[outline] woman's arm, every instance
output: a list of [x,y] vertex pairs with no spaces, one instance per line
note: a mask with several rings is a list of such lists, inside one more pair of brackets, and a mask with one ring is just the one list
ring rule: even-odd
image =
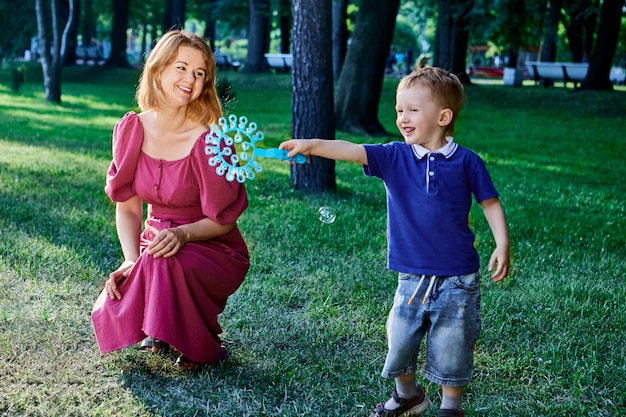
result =
[[130,261],[134,262],[139,258],[140,250],[140,238],[142,223],[142,201],[137,195],[123,202],[116,203],[116,226],[118,237],[123,253],[125,261]]
[[147,247],[147,252],[156,258],[161,257],[169,257],[174,255],[188,242],[210,240],[228,233],[235,227],[235,223],[231,223],[222,225],[207,217],[196,222],[161,230]]
[[116,203],[116,227],[118,236],[124,257],[124,261],[120,267],[109,275],[109,279],[105,282],[105,290],[111,299],[122,299],[122,294],[117,285],[127,277],[129,272],[139,257],[140,251],[140,238],[142,218],[142,201],[137,195],[123,202]]

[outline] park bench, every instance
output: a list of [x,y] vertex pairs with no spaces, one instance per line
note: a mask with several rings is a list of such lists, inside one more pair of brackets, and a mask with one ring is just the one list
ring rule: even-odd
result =
[[87,64],[91,63],[95,65],[104,63],[104,58],[101,53],[99,48],[96,46],[92,47],[88,47],[78,46],[75,51],[77,59],[77,63],[80,60],[82,64]]
[[217,67],[223,69],[229,69],[238,70],[242,64],[238,61],[233,61],[231,56],[228,54],[218,52],[214,54],[215,62]]
[[267,64],[270,68],[280,72],[287,72],[291,70],[293,63],[293,58],[292,54],[275,54],[266,53],[264,56]]
[[566,87],[568,82],[572,82],[575,86],[584,80],[587,74],[589,63],[555,62],[528,61],[525,63],[533,79],[537,83],[544,83],[544,85],[549,85],[546,80],[553,82],[556,81],[562,81]]

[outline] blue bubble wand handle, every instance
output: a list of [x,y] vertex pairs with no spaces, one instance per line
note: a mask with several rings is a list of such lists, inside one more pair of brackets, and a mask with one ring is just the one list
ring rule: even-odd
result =
[[296,154],[295,157],[288,157],[289,151],[276,148],[265,149],[261,148],[255,148],[255,156],[257,156],[287,161],[294,162],[298,164],[303,164],[307,162],[307,157],[303,154]]
[[[255,122],[248,123],[248,119],[244,116],[229,115],[228,119],[221,117],[216,124],[211,125],[210,132],[205,137],[206,146],[205,153],[209,156],[208,165],[215,167],[217,175],[223,176],[230,182],[236,180],[242,184],[245,180],[251,180],[255,178],[257,173],[263,172],[263,167],[255,158],[260,157],[278,159],[303,164],[307,161],[307,157],[301,153],[293,157],[288,157],[288,151],[275,148],[266,150],[255,145],[264,138],[263,132],[257,130],[257,126]],[[235,151],[235,145],[239,146],[240,151]]]

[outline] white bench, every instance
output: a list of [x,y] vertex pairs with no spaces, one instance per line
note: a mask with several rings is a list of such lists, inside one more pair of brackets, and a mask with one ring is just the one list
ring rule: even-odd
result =
[[214,54],[215,63],[218,68],[225,69],[229,69],[238,70],[242,64],[238,61],[233,61],[230,55],[218,52]]
[[537,82],[541,82],[546,80],[555,81],[563,81],[566,87],[568,82],[572,82],[575,86],[584,80],[587,74],[589,63],[555,62],[527,61],[525,64],[532,78]]
[[292,54],[272,54],[268,53],[264,55],[265,59],[268,66],[273,69],[283,72],[287,72],[291,70],[293,63],[293,58]]
[[104,58],[101,53],[99,48],[95,46],[89,47],[78,46],[75,51],[76,55],[77,61],[81,61],[82,64],[89,64],[90,62],[95,65],[99,65],[104,63]]

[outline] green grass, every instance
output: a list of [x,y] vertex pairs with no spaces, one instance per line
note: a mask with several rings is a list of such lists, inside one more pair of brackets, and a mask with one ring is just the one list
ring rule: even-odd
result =
[[[173,357],[144,355],[132,348],[100,357],[88,315],[108,273],[118,265],[121,255],[114,228],[114,207],[103,193],[105,173],[109,162],[111,127],[133,104],[137,71],[75,68],[64,70],[63,107],[46,104],[36,69],[18,94],[10,90],[10,73],[0,70],[0,414],[10,416],[208,416],[364,416],[393,386],[379,375],[386,351],[384,324],[395,286],[395,273],[386,270],[385,191],[379,180],[365,178],[357,165],[338,162],[336,194],[299,193],[291,188],[287,164],[264,160],[265,171],[247,186],[251,206],[238,222],[251,250],[252,267],[242,288],[231,298],[221,320],[232,359],[189,375],[173,368]],[[467,87],[467,102],[458,122],[456,141],[477,151],[485,160],[500,191],[510,226],[513,258],[513,276],[496,286],[483,268],[483,333],[476,350],[475,371],[463,404],[469,416],[617,416],[626,413],[625,261],[626,91],[572,93],[571,89],[527,86],[515,88],[485,83]],[[266,135],[263,146],[272,147],[290,135],[290,76],[226,74],[237,95],[229,110],[257,122]],[[492,237],[478,206],[473,208],[471,219],[484,265],[492,249]],[[380,119],[396,140],[393,104],[396,79],[385,82]],[[337,208],[337,220],[329,226],[317,220],[317,209],[325,204]],[[440,401],[437,387],[423,381],[435,405]],[[340,138],[369,143],[374,139],[337,133]],[[430,407],[425,416],[436,416],[436,406]]]

